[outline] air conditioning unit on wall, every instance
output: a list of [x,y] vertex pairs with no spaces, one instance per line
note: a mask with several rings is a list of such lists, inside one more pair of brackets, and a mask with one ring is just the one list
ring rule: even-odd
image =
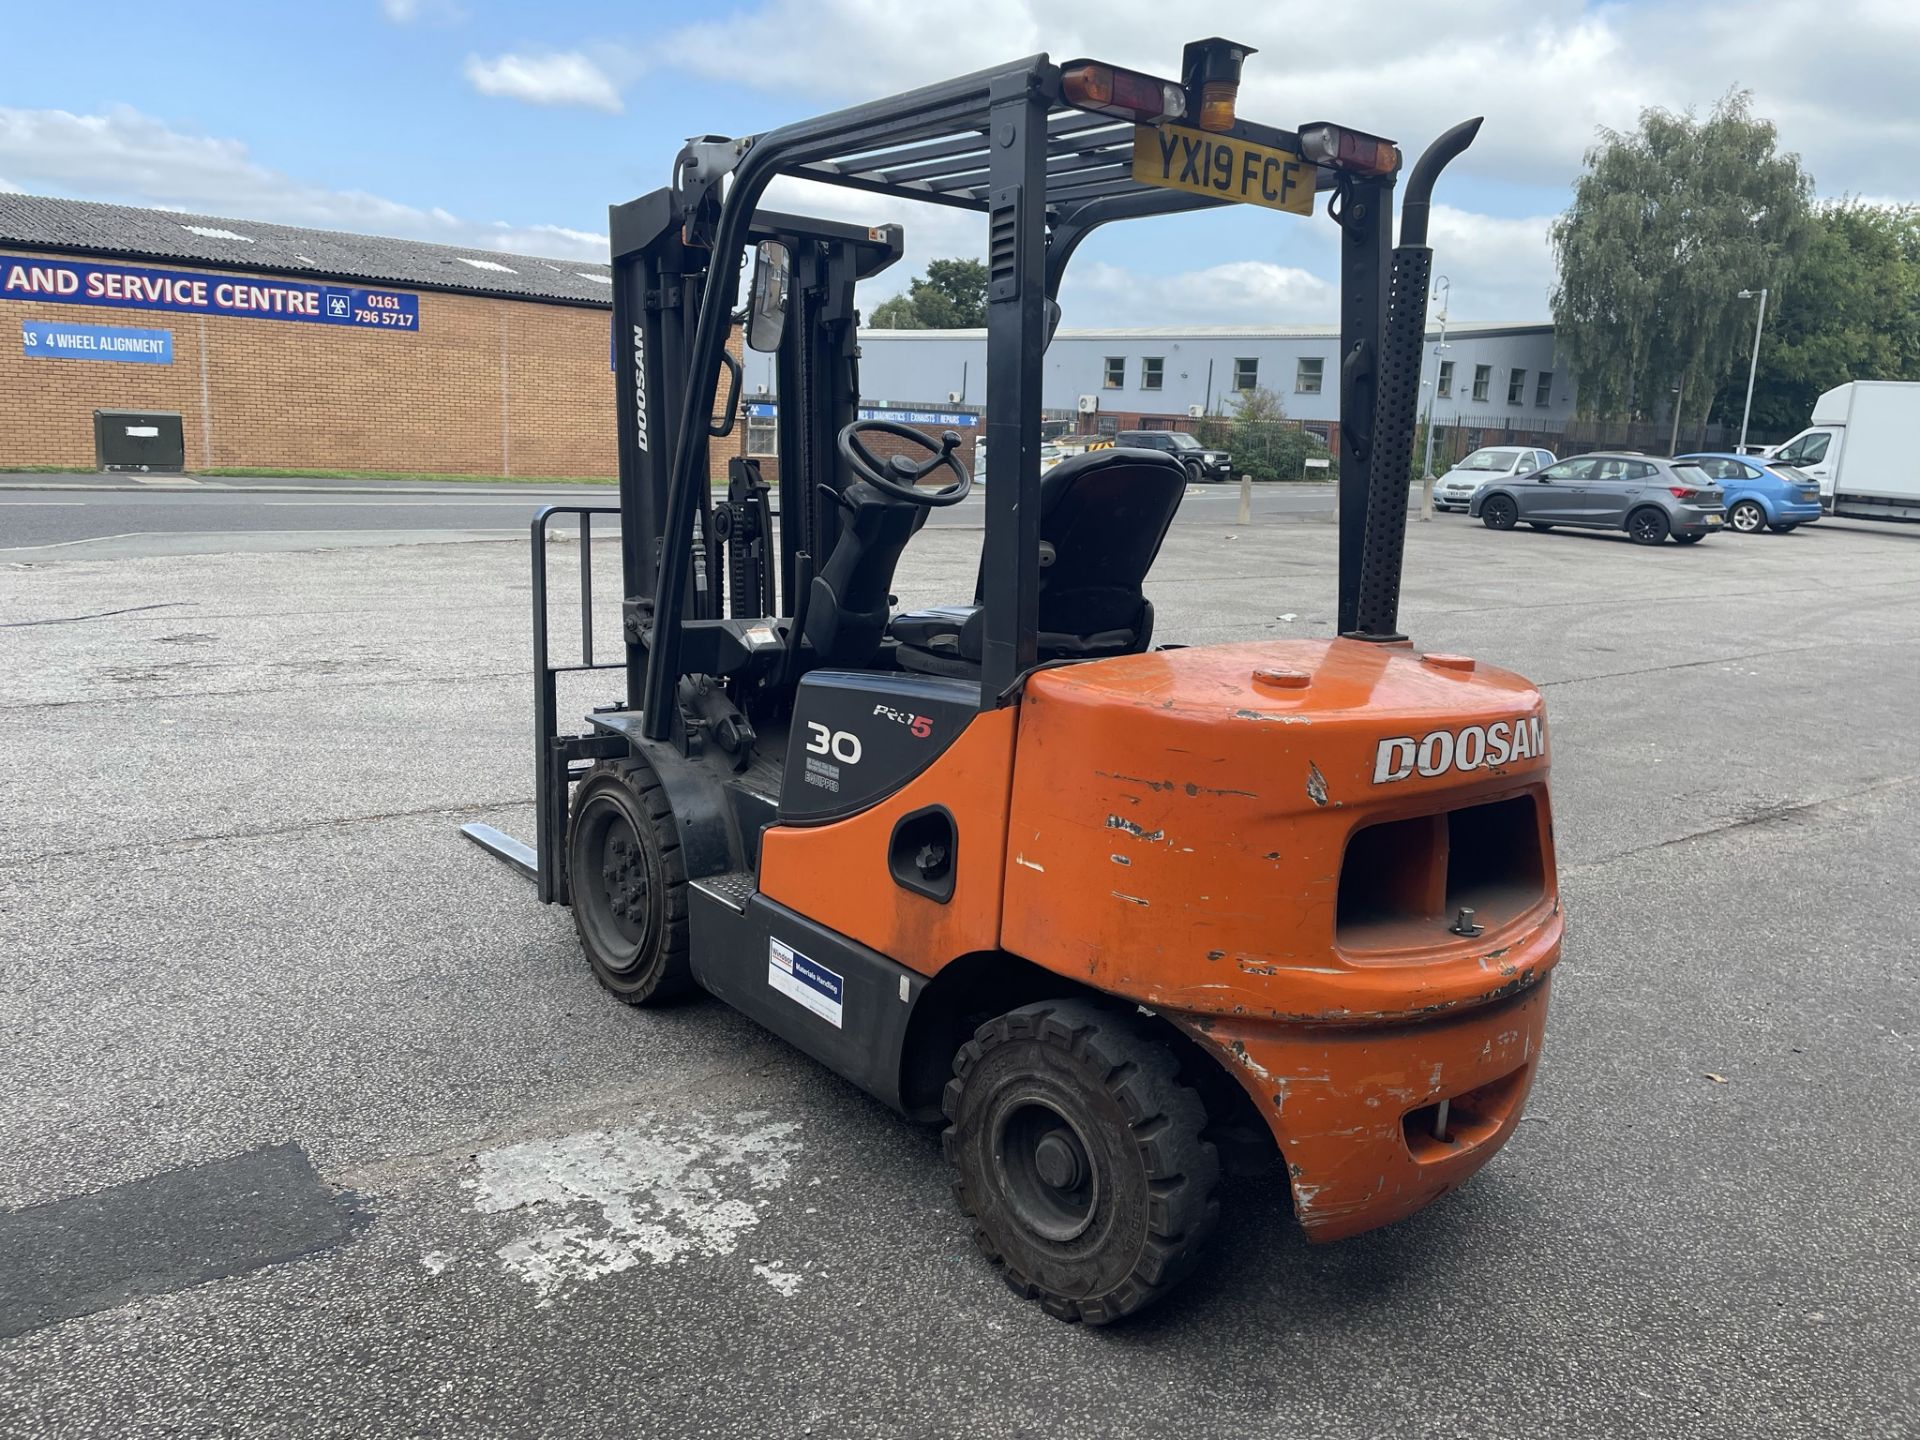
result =
[[1203,406],[1199,404],[1190,404],[1187,408],[1187,415],[1191,418],[1202,418],[1205,412]]
[[1099,409],[1099,396],[1091,394],[1078,396],[1077,407],[1078,412],[1084,414],[1097,413]]
[[962,403],[964,397],[961,391],[952,391],[947,393],[947,402],[950,404],[957,404]]

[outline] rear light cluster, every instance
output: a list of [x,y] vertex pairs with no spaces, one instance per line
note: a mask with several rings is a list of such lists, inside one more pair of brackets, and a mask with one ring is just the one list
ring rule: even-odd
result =
[[1690,501],[1696,498],[1700,492],[1694,489],[1680,486],[1669,486],[1669,491],[1675,498],[1685,501]]
[[1320,166],[1363,175],[1379,175],[1391,173],[1399,167],[1401,157],[1397,147],[1390,141],[1327,123],[1316,123],[1301,127],[1299,132],[1300,152],[1306,160]]
[[1183,118],[1186,113],[1186,96],[1179,85],[1137,72],[1087,61],[1062,72],[1062,90],[1067,101],[1078,109],[1126,118],[1140,123]]

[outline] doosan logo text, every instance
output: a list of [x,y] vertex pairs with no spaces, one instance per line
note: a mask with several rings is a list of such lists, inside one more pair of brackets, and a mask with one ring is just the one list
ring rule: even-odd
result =
[[1437,730],[1417,738],[1409,736],[1381,739],[1377,748],[1373,784],[1404,780],[1417,773],[1430,778],[1451,771],[1467,772],[1545,756],[1542,720],[1537,716],[1497,722],[1487,726],[1468,726],[1457,731]]

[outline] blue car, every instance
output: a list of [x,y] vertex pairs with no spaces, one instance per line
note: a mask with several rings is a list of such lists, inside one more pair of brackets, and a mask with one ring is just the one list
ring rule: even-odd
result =
[[1754,534],[1764,527],[1776,533],[1788,533],[1800,525],[1819,520],[1823,514],[1818,483],[1791,467],[1774,465],[1760,457],[1718,453],[1701,453],[1677,457],[1675,462],[1696,465],[1719,483],[1725,494],[1726,528],[1741,534]]

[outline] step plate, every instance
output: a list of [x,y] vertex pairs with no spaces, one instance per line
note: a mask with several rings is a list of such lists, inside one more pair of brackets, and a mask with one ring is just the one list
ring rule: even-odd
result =
[[744,913],[748,903],[757,891],[757,881],[753,872],[737,871],[704,876],[692,882],[693,888],[724,904],[737,913]]

